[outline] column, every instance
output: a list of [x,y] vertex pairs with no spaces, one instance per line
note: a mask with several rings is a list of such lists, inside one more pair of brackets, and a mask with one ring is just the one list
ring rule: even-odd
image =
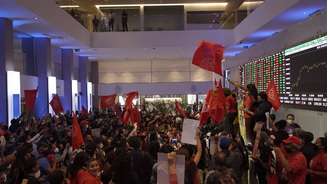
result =
[[80,107],[88,108],[87,101],[87,95],[88,97],[87,90],[88,75],[87,71],[88,57],[86,56],[80,56],[79,59],[79,80],[81,85],[80,98],[81,96]]
[[32,38],[22,38],[22,50],[24,53],[26,57],[25,58],[24,69],[24,73],[28,75],[35,75],[37,74],[36,69],[36,65],[34,59],[34,42],[34,38],[30,37]]
[[72,109],[72,75],[73,57],[73,49],[62,49],[62,78],[64,82],[64,94],[63,107],[65,112],[67,111],[71,111]]
[[99,67],[98,62],[94,61],[95,62],[91,62],[91,72],[90,77],[92,84],[93,82],[94,89],[94,93],[92,103],[93,101],[93,107],[99,107],[98,102],[99,104],[98,91],[99,75]]
[[0,124],[4,123],[6,124],[8,120],[7,97],[7,69],[12,69],[13,61],[13,28],[12,21],[9,19],[4,18],[0,18]]
[[49,110],[48,86],[48,64],[50,63],[51,59],[51,42],[50,38],[42,37],[38,38],[34,38],[34,52],[37,76],[38,76],[38,93],[36,101],[36,115],[39,119],[40,118],[48,114]]
[[144,6],[140,6],[140,31],[144,31]]

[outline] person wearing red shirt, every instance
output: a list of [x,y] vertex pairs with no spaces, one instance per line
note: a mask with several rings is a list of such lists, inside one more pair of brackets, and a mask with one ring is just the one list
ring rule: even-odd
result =
[[290,136],[290,137],[284,140],[282,146],[283,146],[282,150],[279,148],[274,148],[275,151],[277,155],[278,160],[281,164],[283,168],[283,174],[288,181],[287,183],[290,184],[305,184],[305,181],[307,173],[307,162],[305,157],[301,151],[300,153],[300,148],[302,143],[300,139],[298,137],[294,136]]
[[325,184],[327,180],[327,142],[325,137],[320,137],[316,140],[315,144],[318,146],[319,150],[319,151],[310,162],[310,168],[308,171],[309,174],[311,174],[311,180],[313,184]]
[[251,122],[253,115],[254,117],[255,111],[254,104],[257,102],[258,94],[256,86],[253,84],[248,84],[246,94],[244,98],[244,115],[245,119],[246,133],[247,141],[249,142],[253,142],[254,140],[253,134],[253,130],[251,127]]
[[100,174],[100,166],[98,161],[93,159],[90,160],[88,155],[84,152],[79,152],[74,159],[73,166],[73,168],[71,168],[71,184],[101,184],[101,182],[99,178]]

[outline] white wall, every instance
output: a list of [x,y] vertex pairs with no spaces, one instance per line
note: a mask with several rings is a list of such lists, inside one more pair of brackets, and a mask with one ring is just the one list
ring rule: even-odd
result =
[[115,94],[113,93],[119,94],[123,94],[128,92],[137,90],[142,95],[159,95],[182,94],[205,94],[212,86],[213,85],[211,81],[207,81],[209,82],[182,82],[172,83],[174,82],[168,83],[142,83],[126,84],[122,83],[112,84],[99,84],[98,90],[99,94],[99,96],[106,95]]
[[191,31],[170,31],[132,32],[102,32],[92,33],[91,42],[91,47],[96,48],[142,48],[165,47],[172,47],[170,46],[179,47],[189,47],[194,46],[201,40],[210,40],[214,42],[220,43],[224,45],[230,44],[233,40],[233,32],[230,30],[224,30],[220,29],[218,30],[213,30]]
[[[327,24],[326,13],[312,17],[305,21],[301,23],[296,24],[290,27],[284,31],[258,44],[244,52],[236,57],[228,58],[223,65],[224,69],[228,69],[231,70],[231,79],[235,81],[240,81],[239,70],[238,66],[248,62],[252,59],[272,54],[299,43],[312,38],[319,33],[327,33]],[[301,109],[282,107],[277,114],[277,119],[283,118],[289,113],[295,114],[298,123],[306,130],[310,131],[314,133],[315,137],[319,136],[323,136],[327,129],[327,112],[320,112]]]
[[23,98],[24,96],[24,90],[29,90],[36,89],[38,85],[38,78],[35,76],[22,75],[21,73],[20,77],[21,83],[21,94]]
[[64,96],[64,81],[59,79],[56,80],[56,86],[57,84],[56,89],[57,87],[57,92],[58,96]]
[[191,64],[191,60],[187,59],[181,59],[179,60],[129,60],[107,61],[99,62],[99,83],[143,83],[174,82],[199,81],[197,82],[205,81],[209,81],[213,78],[211,72],[196,67]]
[[283,119],[287,116],[286,115],[290,113],[294,114],[296,118],[296,122],[299,123],[304,130],[312,132],[316,138],[317,137],[324,136],[324,133],[328,132],[327,131],[327,113],[325,112],[312,111],[308,110],[291,108],[286,107],[282,106],[282,108],[276,114],[277,120]]

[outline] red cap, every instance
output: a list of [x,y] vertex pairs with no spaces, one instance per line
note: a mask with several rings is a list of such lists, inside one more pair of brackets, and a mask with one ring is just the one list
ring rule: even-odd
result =
[[300,139],[301,138],[299,138],[295,136],[291,136],[286,139],[282,141],[284,142],[282,143],[286,144],[293,143],[291,144],[301,145],[302,143]]

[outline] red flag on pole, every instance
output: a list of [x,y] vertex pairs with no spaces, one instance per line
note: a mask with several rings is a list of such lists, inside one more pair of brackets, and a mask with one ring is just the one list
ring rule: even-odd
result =
[[179,114],[184,118],[185,118],[187,113],[186,112],[182,107],[180,103],[177,101],[175,101],[175,105],[177,113]]
[[222,70],[221,63],[223,58],[224,48],[224,47],[218,44],[211,43],[209,42],[203,41],[200,45],[196,50],[193,56],[192,63],[193,64],[198,66],[206,70],[214,72],[220,75],[222,75]]
[[131,105],[133,105],[132,102],[134,98],[138,96],[138,92],[136,91],[132,91],[134,92],[128,92],[130,93],[126,94],[125,109],[128,110],[128,109],[132,109],[133,106]]
[[118,95],[114,94],[112,95],[104,96],[100,96],[101,109],[104,109],[112,107],[114,104],[115,106],[115,100],[117,96]]
[[140,114],[137,108],[133,108],[133,99],[139,95],[137,91],[133,91],[126,94],[125,109],[125,111],[123,113],[122,122],[126,124],[127,123],[130,121],[134,123],[137,121],[138,122],[140,122]]
[[209,90],[207,94],[203,105],[202,110],[200,114],[200,124],[198,125],[202,126],[206,123],[209,117],[208,109],[208,105],[211,97],[211,90]]
[[139,111],[138,108],[135,107],[131,109],[130,112],[130,118],[132,123],[136,123],[139,124],[141,120],[141,116]]
[[24,90],[25,101],[25,105],[26,111],[31,112],[33,111],[35,103],[37,93],[37,89],[32,89],[34,90]]
[[275,111],[279,110],[281,104],[280,99],[280,97],[276,87],[273,80],[271,80],[268,84],[267,91],[268,101],[272,104],[272,108],[273,107]]
[[53,110],[56,114],[58,114],[62,112],[64,112],[60,99],[58,95],[54,95],[52,99],[49,104],[50,104]]
[[122,115],[122,119],[121,119],[124,124],[127,124],[129,122],[130,118],[130,110],[125,110]]
[[78,149],[82,144],[83,146],[84,142],[80,127],[80,126],[77,119],[75,112],[73,115],[72,128],[72,146],[73,150]]

